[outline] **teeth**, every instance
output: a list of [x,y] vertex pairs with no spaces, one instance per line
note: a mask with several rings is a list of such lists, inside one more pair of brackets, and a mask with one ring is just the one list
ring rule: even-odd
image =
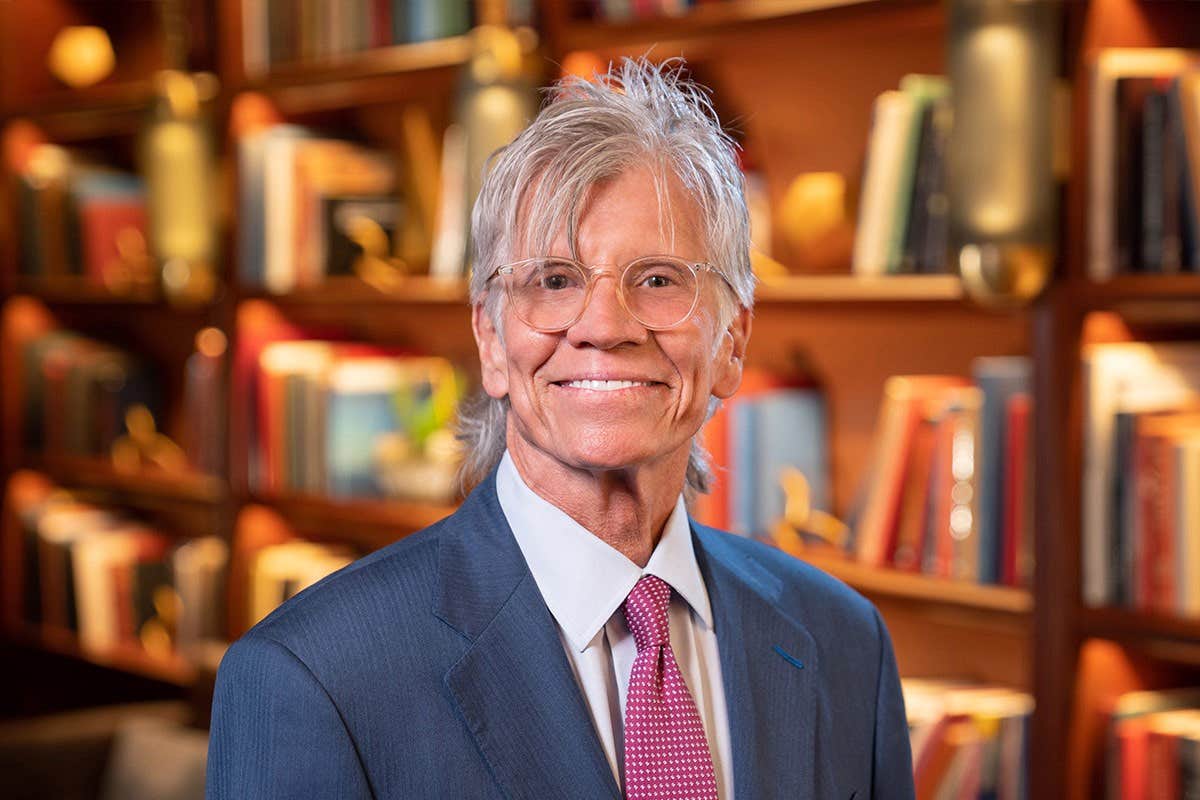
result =
[[648,386],[650,383],[634,381],[610,380],[573,380],[568,382],[564,385],[574,388],[586,389],[600,391],[612,391],[640,386]]

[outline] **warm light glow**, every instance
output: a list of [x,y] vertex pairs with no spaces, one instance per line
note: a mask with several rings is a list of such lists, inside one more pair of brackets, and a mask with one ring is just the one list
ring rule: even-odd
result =
[[47,59],[50,72],[68,86],[78,89],[94,85],[110,75],[115,65],[115,55],[109,37],[103,29],[95,26],[72,26],[61,29],[51,44]]

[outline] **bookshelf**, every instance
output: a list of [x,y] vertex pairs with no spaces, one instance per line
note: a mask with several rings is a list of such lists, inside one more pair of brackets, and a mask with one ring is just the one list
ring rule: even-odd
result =
[[[811,555],[813,563],[860,590],[880,606],[892,632],[904,674],[990,680],[1033,692],[1037,703],[1031,737],[1033,797],[1087,798],[1102,764],[1089,721],[1102,707],[1101,683],[1128,688],[1200,684],[1200,625],[1173,617],[1083,606],[1080,597],[1082,427],[1080,347],[1094,335],[1096,312],[1109,312],[1140,335],[1167,338],[1200,334],[1200,276],[1121,275],[1102,283],[1087,278],[1087,64],[1098,48],[1109,46],[1200,46],[1200,11],[1186,3],[1095,0],[1066,6],[1066,75],[1073,87],[1071,171],[1066,187],[1057,274],[1048,291],[1030,307],[1000,313],[975,306],[954,276],[851,277],[848,257],[834,273],[792,275],[760,284],[748,364],[785,373],[800,363],[820,379],[831,410],[829,431],[834,509],[845,512],[869,460],[883,381],[892,374],[965,373],[979,355],[1032,355],[1034,363],[1037,570],[1031,591],[943,581]],[[237,281],[235,196],[239,98],[251,96],[274,119],[314,124],[395,153],[401,146],[397,123],[405,106],[419,105],[439,129],[450,117],[458,70],[470,54],[467,37],[378,48],[323,65],[282,65],[264,76],[248,77],[242,66],[241,0],[212,0],[208,51],[189,63],[216,71],[222,86],[215,105],[227,224],[220,290],[209,304],[188,310],[172,307],[153,289],[116,294],[70,278],[34,282],[18,276],[12,188],[0,190],[0,292],[7,329],[55,323],[110,334],[160,362],[169,392],[167,433],[179,437],[186,428],[179,393],[182,364],[196,330],[211,324],[229,336],[230,352],[273,320],[338,330],[363,341],[419,347],[470,367],[475,359],[464,282],[409,276],[384,290],[350,277],[276,296]],[[731,0],[702,6],[683,17],[600,24],[571,17],[566,4],[541,2],[538,53],[547,72],[570,53],[685,55],[696,78],[713,87],[723,118],[734,120],[746,149],[760,160],[770,198],[777,203],[798,173],[830,169],[859,182],[873,98],[907,72],[945,73],[946,10],[930,0]],[[178,515],[232,543],[229,635],[244,631],[237,578],[255,548],[293,536],[375,550],[452,512],[453,505],[351,500],[252,492],[246,475],[249,414],[235,383],[228,394],[229,457],[216,475],[124,474],[99,460],[39,457],[22,451],[11,349],[5,346],[0,394],[2,477],[31,469],[57,480]],[[55,143],[86,145],[127,158],[150,101],[152,72],[164,65],[155,20],[123,23],[113,45],[135,54],[108,83],[82,92],[24,83],[13,65],[29,50],[0,55],[0,124],[11,136],[35,134]],[[131,652],[89,653],[61,635],[9,625],[12,641],[190,689],[199,678],[187,662],[155,660]],[[86,4],[57,0],[35,15],[29,41],[42,43]],[[805,259],[777,235],[775,257],[801,274]],[[0,4],[0,26],[6,42],[19,4]]]

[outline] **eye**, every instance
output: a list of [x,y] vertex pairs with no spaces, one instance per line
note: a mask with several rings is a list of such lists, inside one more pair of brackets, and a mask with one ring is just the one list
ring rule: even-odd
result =
[[670,276],[662,274],[652,274],[643,277],[642,284],[650,288],[666,288],[672,285],[674,282]]

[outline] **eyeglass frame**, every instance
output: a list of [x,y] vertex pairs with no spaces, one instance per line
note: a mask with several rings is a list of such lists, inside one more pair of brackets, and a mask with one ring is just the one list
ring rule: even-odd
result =
[[[542,256],[526,258],[498,266],[484,283],[490,283],[498,274],[512,275],[515,268],[533,262],[556,260],[570,263],[580,268],[587,276],[587,287],[580,309],[576,316],[565,324],[552,327],[535,326],[516,312],[510,284],[505,283],[505,291],[517,317],[530,328],[541,333],[550,333],[563,331],[578,323],[586,311],[594,288],[601,275],[612,274],[612,270],[597,269],[598,266],[618,266],[614,265],[586,265],[573,258],[564,256]],[[701,272],[709,272],[719,277],[737,294],[730,280],[714,265],[708,262],[691,260],[668,254],[647,254],[631,260],[622,266],[617,284],[617,298],[623,310],[635,321],[648,330],[657,331],[671,330],[685,323],[695,312],[700,300],[699,280],[691,308],[677,321],[669,325],[650,325],[641,320],[629,307],[625,299],[624,284],[625,275],[632,266],[647,259],[666,258],[678,261],[686,265],[698,277]]]

